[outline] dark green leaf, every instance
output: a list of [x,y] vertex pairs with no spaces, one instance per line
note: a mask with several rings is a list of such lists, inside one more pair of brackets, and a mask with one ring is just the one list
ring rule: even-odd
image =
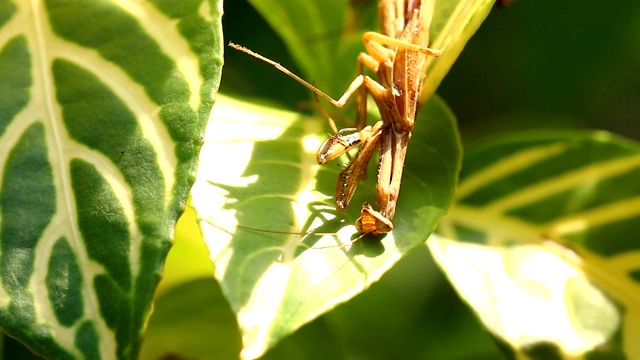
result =
[[219,82],[222,61],[221,6],[218,1],[186,1],[179,7],[160,1],[129,2],[82,0],[72,1],[48,0],[41,2],[1,2],[0,13],[0,153],[0,328],[46,358],[136,359],[177,217],[182,211],[194,175],[201,138]]

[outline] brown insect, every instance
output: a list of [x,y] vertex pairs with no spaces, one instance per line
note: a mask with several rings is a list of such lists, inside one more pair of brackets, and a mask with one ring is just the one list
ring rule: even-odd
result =
[[[365,202],[355,226],[362,233],[379,234],[391,231],[399,193],[407,147],[420,103],[420,95],[425,74],[427,56],[441,56],[442,50],[429,49],[429,33],[436,0],[380,0],[378,6],[382,32],[367,32],[362,36],[366,51],[358,56],[358,75],[339,99],[335,100],[277,63],[238,45],[230,43],[229,45],[273,65],[337,107],[343,107],[347,100],[357,91],[356,97],[357,105],[356,128],[342,129],[322,144],[316,157],[321,164],[336,158],[356,146],[360,148],[354,159],[339,174],[336,188],[335,201],[336,210],[344,211],[349,204],[361,179],[365,176],[367,165],[376,149],[380,150],[376,203],[379,207],[378,212]],[[381,115],[381,120],[372,126],[366,126],[366,94],[372,95]],[[364,74],[365,68],[375,73],[376,80]]]

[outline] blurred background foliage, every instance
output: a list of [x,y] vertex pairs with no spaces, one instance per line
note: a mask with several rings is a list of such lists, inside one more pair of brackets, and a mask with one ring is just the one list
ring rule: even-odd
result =
[[[607,130],[636,140],[640,139],[640,130],[636,125],[640,111],[640,2],[633,0],[610,2],[590,0],[575,2],[544,0],[531,1],[517,0],[505,8],[495,8],[471,40],[437,91],[457,115],[463,141],[467,144],[497,133],[533,129],[596,129]],[[502,359],[497,347],[450,287],[424,248],[402,261],[369,290],[305,327],[279,345],[266,357],[279,358],[286,354],[298,354],[311,338],[340,348],[333,351],[349,353],[352,358],[379,359],[410,357],[416,359]],[[295,109],[311,98],[309,92],[274,69],[240,52],[226,50],[221,92],[268,99],[286,108]],[[281,40],[246,0],[226,1],[223,22],[226,40],[238,43],[279,62],[298,74],[304,74],[294,63]],[[345,83],[322,89],[337,97],[354,76],[355,60],[335,70],[345,73]],[[363,13],[375,12],[375,1],[357,1]],[[322,338],[320,329],[329,329],[334,338]]]

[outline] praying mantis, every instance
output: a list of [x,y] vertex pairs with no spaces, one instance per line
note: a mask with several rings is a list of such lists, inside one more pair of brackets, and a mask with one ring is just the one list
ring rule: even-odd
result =
[[[364,203],[355,225],[359,233],[376,235],[391,232],[399,194],[407,148],[420,104],[420,95],[425,74],[427,56],[439,57],[443,51],[429,48],[429,32],[435,8],[435,0],[380,0],[378,4],[381,32],[367,32],[362,36],[366,52],[360,53],[357,59],[358,75],[339,99],[334,99],[277,63],[241,46],[231,43],[231,47],[245,52],[274,66],[335,106],[342,108],[355,93],[356,99],[356,127],[339,130],[332,136],[322,144],[317,154],[318,163],[323,164],[336,158],[353,148],[360,147],[354,159],[339,173],[335,193],[335,208],[343,212],[349,204],[361,179],[365,177],[367,166],[377,148],[380,152],[376,193],[376,200],[379,210],[375,210],[370,204]],[[366,126],[367,94],[374,99],[382,118],[371,126]],[[375,80],[364,73],[366,68],[375,74]]]

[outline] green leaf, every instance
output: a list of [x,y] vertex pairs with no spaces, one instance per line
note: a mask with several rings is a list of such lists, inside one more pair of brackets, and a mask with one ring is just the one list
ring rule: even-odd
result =
[[48,0],[41,2],[4,2],[0,9],[0,169],[0,327],[38,353],[49,358],[136,359],[177,216],[183,211],[186,196],[193,180],[201,137],[218,86],[222,62],[221,7],[217,1],[181,1],[180,6],[168,1],[137,1]]
[[210,275],[209,278],[202,278],[185,282],[169,289],[158,297],[154,307],[154,313],[149,323],[149,328],[140,358],[150,360],[175,358],[180,359],[236,359],[241,345],[236,321],[215,280]]
[[[248,358],[258,357],[280,339],[314,318],[365,289],[410,250],[422,245],[446,211],[453,196],[459,167],[460,147],[453,115],[437,97],[424,105],[419,115],[408,154],[401,193],[392,233],[382,238],[364,238],[351,245],[356,236],[353,224],[359,214],[361,203],[375,201],[375,170],[372,165],[367,181],[362,182],[346,214],[334,210],[334,193],[337,176],[341,168],[335,164],[317,165],[315,153],[324,136],[321,130],[324,120],[311,118],[261,105],[247,103],[221,96],[214,108],[201,155],[201,162],[196,183],[192,190],[193,200],[222,290],[237,315],[243,336],[244,349],[241,356]],[[309,236],[269,233],[262,230],[304,233],[310,232],[339,233],[335,236]],[[258,231],[239,228],[235,225],[251,227]]]
[[[341,51],[342,43],[346,37],[338,36],[345,25],[349,11],[348,2],[343,0],[309,1],[281,0],[250,0],[250,2],[270,24],[284,41],[296,62],[308,77],[314,81],[322,81],[316,85],[323,87],[330,83],[321,79],[329,79],[335,76],[335,66],[326,66],[330,64],[336,64],[336,54]],[[348,67],[350,72],[356,69],[354,60],[353,65]]]
[[435,256],[461,295],[473,308],[490,331],[517,352],[540,359],[583,356],[588,353],[609,358],[634,358],[640,356],[637,346],[636,313],[640,306],[640,244],[637,240],[640,215],[640,145],[603,132],[548,132],[514,135],[488,141],[469,152],[464,161],[457,202],[439,226],[439,237],[431,237],[429,244]]

